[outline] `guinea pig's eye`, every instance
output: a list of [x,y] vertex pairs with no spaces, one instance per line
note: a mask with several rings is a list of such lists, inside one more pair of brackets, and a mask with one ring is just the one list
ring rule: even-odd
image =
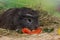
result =
[[32,19],[27,19],[28,24],[29,23],[32,23]]

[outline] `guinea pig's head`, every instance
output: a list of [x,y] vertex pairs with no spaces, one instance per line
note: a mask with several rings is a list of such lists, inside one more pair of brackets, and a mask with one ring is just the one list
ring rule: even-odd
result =
[[30,9],[32,8],[27,8],[23,7],[23,9],[22,7],[18,13],[19,14],[18,21],[18,25],[20,25],[22,29],[23,28],[27,28],[31,30],[33,30],[37,28],[38,28],[39,24],[38,18],[39,16],[39,12],[35,10]]

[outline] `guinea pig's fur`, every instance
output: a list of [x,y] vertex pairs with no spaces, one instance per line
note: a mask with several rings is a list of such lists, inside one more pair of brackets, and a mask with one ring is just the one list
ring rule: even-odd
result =
[[25,27],[30,29],[31,30],[38,28],[38,18],[39,12],[30,8],[24,7],[20,8],[11,8],[6,11],[2,14],[1,13],[0,20],[0,28],[8,29],[13,30],[25,28]]

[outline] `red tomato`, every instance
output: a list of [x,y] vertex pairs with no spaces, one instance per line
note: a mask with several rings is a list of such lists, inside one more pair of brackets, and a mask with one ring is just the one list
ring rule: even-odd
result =
[[43,29],[39,28],[35,30],[32,30],[32,34],[38,34],[42,32],[42,30]]
[[32,32],[27,28],[23,28],[22,31],[23,33],[30,34]]
[[30,34],[38,34],[42,32],[42,29],[40,28],[35,29],[37,30],[32,30],[32,31],[27,28],[23,28],[22,31],[23,33]]

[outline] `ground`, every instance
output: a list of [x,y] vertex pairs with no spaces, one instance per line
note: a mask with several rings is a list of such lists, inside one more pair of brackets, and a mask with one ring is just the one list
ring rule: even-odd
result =
[[[44,32],[43,32],[39,34],[35,34],[31,35],[27,34],[21,34],[11,30],[1,29],[0,30],[0,40],[60,40],[60,35],[58,35],[57,30],[59,26],[60,28],[60,18],[54,17],[47,15],[43,14],[45,15],[41,15],[41,19],[40,17],[41,21],[40,20],[41,24],[43,24],[44,27],[42,28],[49,27],[47,28],[52,28],[53,26],[54,30],[54,31],[50,33]],[[42,17],[43,16],[45,17]]]
[[26,37],[26,35],[22,37],[17,37],[5,36],[0,36],[0,40],[60,40],[60,36],[58,35],[53,35],[55,36],[45,33],[38,35],[34,34],[36,35],[32,35],[28,36],[28,34]]
[[[45,32],[38,34],[28,35],[30,34],[21,34],[14,31],[2,29],[0,29],[0,40],[60,40],[60,35],[57,34],[57,27],[53,32],[49,33]],[[54,26],[56,26],[55,24]]]

